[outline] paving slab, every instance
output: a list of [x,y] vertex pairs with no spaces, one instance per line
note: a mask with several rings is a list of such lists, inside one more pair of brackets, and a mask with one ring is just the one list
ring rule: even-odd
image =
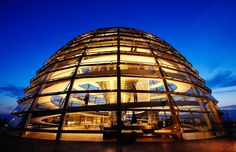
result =
[[0,134],[0,152],[236,152],[236,142],[235,138],[229,138],[225,137],[213,139],[193,141],[174,141],[166,142],[168,141],[152,142],[125,143],[118,144],[118,143],[88,142],[60,142],[41,140],[26,139],[7,135],[3,134]]

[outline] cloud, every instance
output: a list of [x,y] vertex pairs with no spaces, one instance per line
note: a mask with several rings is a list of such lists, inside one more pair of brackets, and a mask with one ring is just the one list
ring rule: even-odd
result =
[[15,107],[16,106],[7,106],[5,107],[0,107],[0,114],[10,114],[13,110]]
[[231,86],[225,87],[215,88],[212,90],[214,94],[219,93],[235,93],[236,91],[236,84],[235,86]]
[[222,111],[223,110],[236,110],[236,105],[226,105],[228,106],[224,106],[220,107]]
[[208,80],[206,80],[207,86],[209,86],[211,88],[215,88],[226,87],[235,86],[236,84],[236,75],[233,74],[232,71],[221,71],[219,72],[212,78]]
[[22,96],[23,94],[24,87],[16,86],[12,84],[8,84],[4,86],[0,86],[0,93],[10,97],[13,97],[18,98]]
[[220,61],[215,59],[213,60],[209,60],[207,63],[208,67],[207,65],[209,72],[210,73],[211,73],[216,70],[222,65],[222,61]]
[[8,107],[0,107],[0,114],[10,114],[11,113],[13,109],[9,109]]
[[236,90],[224,90],[220,91],[214,91],[214,93],[223,93],[236,92]]
[[11,111],[16,107],[14,106],[8,106],[4,109]]

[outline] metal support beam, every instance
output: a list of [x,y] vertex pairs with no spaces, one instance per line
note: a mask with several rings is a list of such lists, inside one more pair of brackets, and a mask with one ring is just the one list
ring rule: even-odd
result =
[[[170,93],[167,93],[167,97],[168,101],[171,114],[173,118],[172,117],[173,124],[173,126],[172,130],[175,135],[177,135],[178,139],[182,139],[182,133],[181,124],[178,114],[177,116],[178,110],[177,111],[174,107],[175,105],[177,109],[177,105],[175,104],[173,99]],[[163,81],[164,88],[166,92],[170,92],[169,87],[168,89],[168,84],[165,78],[165,75],[163,71],[161,66],[157,66],[159,67],[159,71]],[[157,64],[158,65],[160,65],[156,56],[152,49],[152,48],[149,44],[150,48],[150,49]]]
[[[68,106],[71,93],[73,86],[77,73],[79,65],[80,61],[81,63],[82,57],[79,57],[77,67],[76,67],[74,72],[71,78],[70,85],[68,89],[68,92],[65,98],[64,106],[63,106],[61,115],[59,123],[58,130],[56,137],[56,141],[59,141],[61,136],[61,131],[63,127],[65,117],[67,108]],[[85,50],[86,52],[86,49]]]
[[117,141],[120,142],[122,126],[121,113],[122,115],[121,110],[121,79],[120,74],[121,76],[120,67],[120,30],[118,26],[117,31],[117,130],[118,132]]

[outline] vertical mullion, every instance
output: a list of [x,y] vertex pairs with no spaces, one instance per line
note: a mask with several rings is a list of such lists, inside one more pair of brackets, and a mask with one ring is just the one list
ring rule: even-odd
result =
[[[203,103],[205,101],[201,98],[199,99],[198,97],[197,100],[200,106],[201,111],[203,111],[203,113],[202,113],[209,129],[212,129],[212,123],[210,119],[209,113]],[[193,83],[192,85],[194,88],[194,92],[199,96],[201,96],[200,92],[198,90]]]
[[121,112],[121,79],[120,74],[121,76],[120,69],[120,29],[121,28],[117,27],[117,125],[118,137],[118,141],[121,139],[119,139],[122,128]]
[[[153,51],[153,50],[149,44],[149,46],[150,50],[156,62],[156,63],[158,66],[159,71],[164,85],[164,88],[166,92],[169,105],[169,106],[173,120],[172,119],[174,126],[173,130],[174,132],[178,137],[180,139],[182,138],[181,134],[180,130],[181,132],[181,127],[180,123],[181,123],[176,113],[177,112],[178,114],[178,109],[177,111],[174,107],[175,104],[173,99],[170,94],[170,90],[169,90],[167,81],[166,81],[164,72],[161,67],[161,65],[160,65],[158,60]],[[149,43],[148,41],[147,43]]]
[[82,56],[80,56],[76,67],[74,72],[71,78],[70,84],[67,95],[66,94],[64,105],[62,109],[60,120],[58,128],[58,132],[57,133],[56,138],[57,142],[59,140],[61,136],[61,132],[63,125],[66,113],[66,110],[68,106],[71,93],[73,87],[74,81],[76,77],[79,66],[85,51],[86,51],[86,48],[82,54]]
[[[29,113],[27,113],[25,117],[26,117],[26,118],[23,129],[25,129],[28,125],[32,116],[32,112],[33,114],[32,109],[32,107],[33,109],[36,103],[37,103],[36,98],[38,98],[38,96],[42,88],[45,84],[45,82],[47,79],[48,78],[49,78],[50,73],[46,74],[46,75],[42,82],[39,86],[34,86],[39,88],[36,89],[38,89],[33,98],[33,100],[28,110],[28,111],[32,111]],[[55,65],[52,67],[55,67],[56,63]],[[22,131],[21,134],[22,136]]]
[[[58,128],[58,130],[56,138],[57,141],[60,140],[62,129],[66,113],[67,108],[68,106],[71,93],[73,86],[77,73],[79,67],[83,57],[84,57],[85,53],[86,53],[87,47],[92,40],[92,37],[87,45],[85,44],[84,52],[83,52],[81,56],[79,56],[79,59],[76,67],[72,77],[71,78],[71,82],[69,87],[68,92],[66,96],[64,106],[62,110],[61,116]],[[96,35],[95,33],[93,37],[97,36]]]

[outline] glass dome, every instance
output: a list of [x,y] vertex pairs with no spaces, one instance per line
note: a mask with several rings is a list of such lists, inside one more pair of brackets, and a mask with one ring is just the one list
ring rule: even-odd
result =
[[98,141],[115,140],[133,136],[138,140],[149,137],[153,138],[172,137],[176,139],[200,139],[214,137],[223,134],[221,120],[217,111],[217,102],[211,95],[211,90],[205,86],[205,81],[200,77],[198,73],[186,59],[175,49],[165,41],[153,35],[140,30],[130,28],[118,27],[111,28],[102,28],[81,35],[75,38],[65,45],[54,54],[50,58],[37,72],[36,76],[30,80],[30,86],[25,89],[24,97],[17,101],[18,105],[13,112],[14,116],[7,127],[13,129],[22,137],[55,140]]

